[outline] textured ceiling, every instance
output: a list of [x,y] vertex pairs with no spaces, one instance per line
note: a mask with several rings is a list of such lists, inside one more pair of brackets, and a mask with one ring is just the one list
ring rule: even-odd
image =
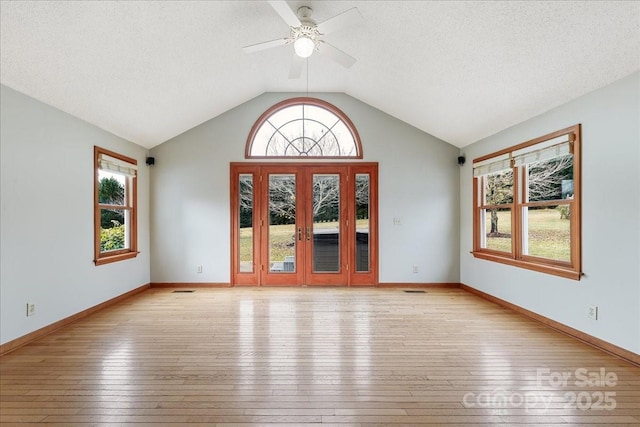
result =
[[[355,6],[365,19],[361,24],[327,35],[325,39],[359,60],[348,70],[315,53],[309,60],[308,92],[344,92],[460,148],[639,70],[640,66],[640,2],[466,1],[290,1],[291,8],[310,4],[317,23]],[[292,46],[285,46],[247,55],[240,50],[243,46],[287,36],[289,29],[266,1],[50,1],[46,2],[6,1],[0,2],[0,82],[144,147],[153,147],[264,92],[306,92],[307,78],[288,80]]]

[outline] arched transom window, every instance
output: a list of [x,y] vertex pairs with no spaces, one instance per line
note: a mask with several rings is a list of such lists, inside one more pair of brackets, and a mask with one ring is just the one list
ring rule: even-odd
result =
[[256,121],[249,135],[245,154],[247,158],[362,158],[361,142],[358,133],[350,119],[338,108],[326,102],[319,99],[305,97],[288,99],[275,105],[269,109]]

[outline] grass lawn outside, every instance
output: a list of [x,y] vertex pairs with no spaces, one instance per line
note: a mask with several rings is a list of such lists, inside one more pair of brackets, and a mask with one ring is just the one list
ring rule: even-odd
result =
[[[529,210],[528,217],[528,255],[563,261],[570,261],[570,220],[560,218],[560,211],[556,209]],[[270,226],[270,238],[271,242],[270,255],[270,262],[284,262],[285,256],[295,256],[295,224],[288,225],[276,225]],[[511,216],[509,211],[498,212],[498,231],[505,237],[490,237],[486,239],[488,249],[511,252]],[[251,271],[253,239],[253,227],[240,228],[240,255],[241,271]],[[338,228],[338,222],[314,223],[314,229]],[[356,225],[357,229],[368,229],[368,220],[358,220]],[[487,213],[486,229],[490,231],[490,215]]]
[[[561,261],[571,261],[571,229],[569,219],[560,219],[560,211],[556,209],[537,209],[529,211],[529,227],[528,231],[529,255]],[[284,261],[285,256],[295,256],[295,243],[294,238],[296,230],[294,223],[285,225],[271,225],[269,230],[271,243],[270,263]],[[487,237],[487,249],[491,249],[505,252],[511,252],[511,213],[508,211],[498,212],[498,231],[503,237]],[[240,271],[251,271],[252,267],[253,227],[240,228]],[[313,224],[316,229],[338,228],[338,223],[334,221]],[[356,229],[366,229],[369,225],[369,220],[361,219],[356,222]],[[487,212],[486,229],[491,230],[491,217]]]
[[[295,245],[296,241],[294,239],[296,231],[294,223],[286,225],[274,225],[270,226],[270,241],[271,245],[270,252],[270,263],[284,261],[285,256],[295,256]],[[251,271],[252,259],[253,235],[253,227],[240,228],[240,242],[239,246],[240,256],[241,271]],[[329,229],[338,227],[338,221],[332,222],[314,223],[314,229]],[[367,229],[369,225],[368,219],[361,219],[356,222],[356,229]]]
[[[559,209],[539,209],[528,211],[528,255],[563,261],[570,261],[570,221],[566,219],[561,219]],[[511,252],[511,216],[509,211],[498,212],[498,232],[509,236],[505,237],[486,237],[486,248],[500,251]],[[491,222],[489,213],[487,213],[486,230],[490,230]]]

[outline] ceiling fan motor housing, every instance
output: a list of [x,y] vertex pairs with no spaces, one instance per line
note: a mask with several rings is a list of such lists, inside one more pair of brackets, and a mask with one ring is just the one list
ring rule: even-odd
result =
[[312,21],[311,16],[313,11],[310,7],[306,6],[302,6],[297,9],[297,14],[300,20],[303,24],[309,23],[314,25],[316,24]]
[[313,41],[315,46],[317,47],[320,40],[319,39],[322,35],[319,31],[316,24],[311,17],[313,10],[307,6],[302,6],[298,8],[297,13],[301,25],[297,27],[291,27],[290,42],[294,42],[300,38],[305,37]]

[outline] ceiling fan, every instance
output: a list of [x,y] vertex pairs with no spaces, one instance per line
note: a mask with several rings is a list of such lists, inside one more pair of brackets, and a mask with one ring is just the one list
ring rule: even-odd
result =
[[300,77],[305,58],[309,57],[315,51],[330,58],[346,68],[350,67],[355,63],[356,59],[322,39],[324,35],[342,28],[359,22],[363,20],[362,15],[355,7],[317,24],[312,18],[312,9],[307,6],[302,6],[297,9],[297,14],[290,8],[286,1],[275,1],[267,1],[273,8],[290,27],[290,33],[288,37],[247,46],[242,49],[246,53],[251,53],[274,47],[290,44],[294,44],[294,52],[289,77],[291,79]]

